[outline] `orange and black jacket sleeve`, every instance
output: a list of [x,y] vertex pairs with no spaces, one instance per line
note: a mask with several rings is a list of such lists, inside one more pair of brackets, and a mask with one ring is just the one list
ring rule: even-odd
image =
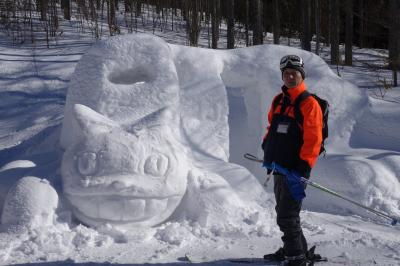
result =
[[309,97],[303,101],[300,106],[300,110],[303,116],[303,144],[300,151],[300,159],[308,163],[311,169],[315,164],[319,155],[320,150],[322,142],[323,115],[320,107],[317,101],[313,97]]

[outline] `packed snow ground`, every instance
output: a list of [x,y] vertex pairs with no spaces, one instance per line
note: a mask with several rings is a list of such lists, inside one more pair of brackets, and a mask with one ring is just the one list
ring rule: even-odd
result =
[[[93,43],[87,38],[66,39],[50,49],[43,47],[12,47],[2,37],[0,56],[1,129],[0,142],[0,201],[2,208],[2,231],[0,235],[0,264],[23,264],[27,263],[66,264],[92,262],[110,264],[182,264],[185,253],[214,263],[227,264],[226,258],[259,257],[280,247],[280,233],[274,222],[274,204],[270,182],[265,193],[258,181],[263,181],[266,175],[259,165],[242,160],[242,153],[249,152],[261,155],[260,140],[265,128],[266,112],[271,99],[279,90],[281,83],[278,62],[282,55],[294,52],[306,59],[307,82],[309,89],[328,99],[331,104],[330,131],[326,157],[321,157],[313,174],[313,180],[377,209],[400,216],[399,155],[399,93],[394,89],[382,99],[371,97],[362,89],[355,87],[370,77],[350,68],[341,70],[350,83],[338,78],[321,59],[314,55],[293,48],[267,45],[231,51],[216,51],[172,45],[150,36],[128,36],[98,44],[89,50]],[[92,138],[89,147],[97,148],[103,144],[96,141],[103,132],[97,122],[100,115],[109,119],[105,127],[118,128],[117,133],[101,138],[111,142],[129,140],[127,129],[153,129],[154,138],[142,141],[144,155],[153,140],[174,139],[177,143],[168,152],[181,158],[192,171],[187,174],[186,192],[170,218],[160,224],[145,229],[133,226],[128,229],[111,223],[89,227],[79,224],[73,216],[78,214],[63,193],[62,186],[72,160],[64,152],[63,148],[73,156],[76,148]],[[319,252],[331,260],[323,265],[398,265],[400,260],[399,227],[392,227],[387,222],[317,190],[308,188],[302,224],[310,245],[316,244]],[[153,127],[151,119],[140,119],[166,106],[174,106],[170,116],[161,116]],[[68,124],[76,114],[81,117],[82,125],[89,124],[82,137],[79,130]],[[139,95],[123,94],[126,83],[135,83],[142,91]],[[153,90],[169,95],[157,101],[146,92],[150,82]],[[88,153],[80,170],[81,174],[93,170],[88,160],[94,154]],[[108,154],[122,162],[125,154],[119,149],[110,149]],[[146,171],[163,170],[163,163],[153,169],[151,159]],[[135,75],[125,72],[126,62],[132,65]],[[87,223],[104,219],[97,212]],[[82,104],[92,109],[73,108],[73,103]],[[102,213],[112,218],[112,205]],[[165,64],[169,65],[170,76],[164,77]],[[76,71],[72,74],[82,55],[87,52]],[[107,183],[99,182],[103,190],[107,191]],[[126,49],[134,49],[142,52],[126,53]],[[104,94],[96,97],[94,87]],[[139,156],[137,160],[146,160],[145,156]],[[90,131],[96,138],[85,135]],[[157,47],[164,47],[162,55]],[[128,185],[123,177],[121,185]],[[166,152],[164,143],[160,152]]]

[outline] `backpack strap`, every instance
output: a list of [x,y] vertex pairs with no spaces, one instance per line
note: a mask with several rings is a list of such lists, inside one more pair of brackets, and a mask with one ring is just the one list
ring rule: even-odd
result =
[[302,126],[303,124],[303,119],[304,119],[300,109],[300,106],[303,101],[311,95],[308,91],[304,91],[297,97],[294,103],[294,113],[296,121]]
[[281,104],[280,114],[282,115],[285,111],[288,105],[290,105],[290,99],[282,93],[280,93],[274,98],[272,106],[273,107],[273,111],[275,111],[275,110],[279,104],[282,98],[283,98],[282,105]]
[[281,93],[277,95],[274,99],[272,104],[273,110],[274,112],[277,107],[283,96],[283,93]]

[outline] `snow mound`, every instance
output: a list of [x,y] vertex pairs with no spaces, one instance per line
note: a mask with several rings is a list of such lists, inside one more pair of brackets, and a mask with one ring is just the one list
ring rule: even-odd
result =
[[33,227],[51,225],[55,217],[55,211],[58,205],[58,197],[57,193],[47,180],[31,176],[29,176],[21,179],[10,189],[6,197],[1,217],[2,226],[6,229],[17,227]]

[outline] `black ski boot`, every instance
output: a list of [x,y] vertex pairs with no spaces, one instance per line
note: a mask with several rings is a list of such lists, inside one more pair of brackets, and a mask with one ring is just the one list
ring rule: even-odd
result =
[[267,254],[263,256],[264,260],[269,261],[285,261],[284,250],[281,246],[275,253]]
[[285,257],[285,259],[282,263],[281,265],[284,266],[307,266],[307,260],[305,254],[302,254],[302,255],[291,257]]
[[316,246],[312,246],[306,253],[306,258],[309,266],[313,266],[315,262],[327,261],[327,259],[326,257],[322,257],[320,254],[316,254],[315,251]]

